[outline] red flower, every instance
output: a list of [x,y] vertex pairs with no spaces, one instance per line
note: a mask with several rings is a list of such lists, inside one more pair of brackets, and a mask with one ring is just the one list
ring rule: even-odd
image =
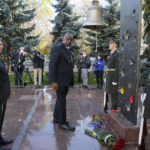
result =
[[132,96],[130,96],[130,102],[133,103],[134,101],[134,97]]
[[97,116],[94,114],[92,116],[94,122],[94,118]]
[[115,145],[113,145],[113,149],[116,150],[120,150],[120,146],[117,144]]
[[120,150],[124,147],[125,143],[125,140],[122,138],[118,138],[117,140],[117,144],[113,145],[113,149],[116,150]]
[[94,118],[97,117],[101,118],[103,122],[104,120],[101,114],[95,115],[94,113],[92,116],[94,122]]
[[118,138],[117,141],[117,143],[124,146],[125,142],[126,141],[122,138]]

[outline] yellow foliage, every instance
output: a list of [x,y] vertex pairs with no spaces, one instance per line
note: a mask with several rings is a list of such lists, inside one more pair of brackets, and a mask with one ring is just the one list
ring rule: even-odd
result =
[[33,35],[37,35],[40,34],[40,42],[38,46],[35,48],[40,49],[41,49],[41,50],[44,55],[48,55],[49,53],[49,46],[51,43],[52,36],[50,36],[50,31],[52,27],[51,26],[49,19],[51,19],[51,18],[53,14],[51,7],[51,0],[37,0],[39,1],[31,0],[27,0],[29,4],[31,9],[34,8],[36,8],[36,15],[33,21],[29,23],[28,22],[28,26],[32,26],[30,25],[34,24],[36,25],[35,30],[33,34]]

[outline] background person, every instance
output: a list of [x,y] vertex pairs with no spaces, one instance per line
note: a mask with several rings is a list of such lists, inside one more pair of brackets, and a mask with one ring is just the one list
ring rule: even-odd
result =
[[[0,150],[9,150],[11,149],[5,146],[2,146],[8,144],[9,144],[13,142],[12,140],[8,140],[3,138],[1,132],[2,132],[2,128],[5,114],[6,106],[8,97],[9,99],[10,93],[10,83],[8,73],[5,66],[4,62],[0,59]],[[1,40],[0,41],[0,55],[2,52],[3,48],[3,44]]]
[[81,63],[80,62],[82,58],[82,53],[81,51],[78,57],[77,65],[78,71],[78,83],[82,82],[81,81]]
[[42,68],[42,85],[44,81],[44,68],[45,56],[42,54],[40,54],[41,58],[43,58],[44,61],[41,62],[42,66],[41,64]]
[[83,82],[83,86],[81,87],[85,88],[88,88],[88,69],[89,69],[91,64],[90,57],[88,56],[86,52],[81,53],[83,54],[80,60],[81,68]]
[[93,63],[94,68],[94,72],[96,76],[97,85],[97,89],[98,88],[102,89],[103,85],[103,72],[105,64],[105,62],[102,57],[98,54],[96,57],[96,58]]
[[15,75],[15,85],[18,86],[18,85],[22,86],[23,84],[22,74],[24,69],[25,68],[23,62],[24,64],[25,58],[24,47],[21,47],[19,51],[19,53],[14,54],[14,56],[12,58],[12,64]]
[[41,87],[42,81],[42,71],[43,65],[45,60],[44,59],[41,55],[39,50],[35,50],[33,56],[32,60],[33,64],[34,72],[34,83],[35,87]]

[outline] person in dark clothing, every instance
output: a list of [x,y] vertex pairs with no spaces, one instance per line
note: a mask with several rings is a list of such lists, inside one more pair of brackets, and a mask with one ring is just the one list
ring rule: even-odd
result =
[[[3,138],[1,132],[2,132],[2,128],[5,114],[6,106],[8,97],[9,99],[10,93],[10,83],[8,73],[5,66],[4,62],[0,59],[0,150],[10,150],[10,148],[2,145],[6,145],[9,144],[13,142],[12,140],[7,140]],[[2,53],[3,47],[2,41],[0,41],[0,53]]]
[[62,129],[67,130],[75,130],[75,127],[70,126],[66,119],[66,98],[68,91],[69,86],[73,86],[73,66],[74,68],[73,61],[73,56],[70,50],[70,46],[73,39],[73,38],[72,34],[68,33],[66,33],[63,38],[63,41],[52,48],[50,57],[49,68],[49,79],[52,84],[54,89],[56,90],[57,100],[55,106],[54,113],[53,117],[54,116],[53,122],[55,123],[59,123],[59,127]]
[[23,85],[22,74],[24,69],[24,65],[23,64],[25,60],[25,58],[24,47],[21,47],[19,53],[16,53],[12,58],[12,64],[15,75],[15,85],[18,86],[18,85],[22,86]]
[[35,87],[41,87],[42,81],[42,70],[44,62],[45,61],[43,55],[42,57],[39,50],[35,50],[37,51],[34,51],[32,62],[33,62],[34,72],[34,83]]
[[149,63],[150,61],[150,55],[147,60]]
[[109,93],[111,95],[112,107],[111,106],[112,111],[117,112],[118,108],[117,110],[118,104],[118,78],[119,70],[118,61],[119,57],[118,48],[118,43],[117,41],[113,41],[111,40],[109,44],[109,48],[111,51],[110,50],[110,55],[108,59],[107,69],[106,80],[106,89],[105,89],[107,93]]
[[94,68],[94,72],[96,76],[97,85],[97,89],[98,88],[102,89],[103,85],[103,72],[105,64],[104,60],[102,59],[100,55],[97,55],[97,56],[93,63]]
[[41,54],[40,57],[41,55],[41,59],[42,57],[44,61],[42,61],[42,85],[44,81],[43,75],[44,73],[44,68],[45,56]]
[[78,71],[78,83],[81,82],[81,65],[80,61],[82,57],[82,52],[80,52],[80,56],[79,54],[78,59],[77,65]]

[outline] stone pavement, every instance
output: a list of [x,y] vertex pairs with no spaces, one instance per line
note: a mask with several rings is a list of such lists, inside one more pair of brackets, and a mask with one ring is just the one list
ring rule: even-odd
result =
[[[103,101],[103,90],[95,89],[97,88],[83,89],[78,87],[70,89],[67,98],[67,118],[71,124],[76,126],[75,132],[67,131],[58,128],[58,124],[53,124],[52,120],[53,118],[53,112],[56,98],[55,91],[50,88],[36,89],[28,87],[23,88],[11,88],[11,96],[8,101],[3,129],[2,133],[3,133],[4,137],[10,138],[14,140],[14,144],[10,145],[12,150],[106,150],[110,148],[104,147],[95,139],[89,136],[84,134],[84,128],[91,122],[93,114],[101,114],[105,116],[102,111]],[[137,145],[134,143],[126,143],[124,150],[136,150]],[[105,131],[112,134],[112,130],[106,122],[106,127]]]

